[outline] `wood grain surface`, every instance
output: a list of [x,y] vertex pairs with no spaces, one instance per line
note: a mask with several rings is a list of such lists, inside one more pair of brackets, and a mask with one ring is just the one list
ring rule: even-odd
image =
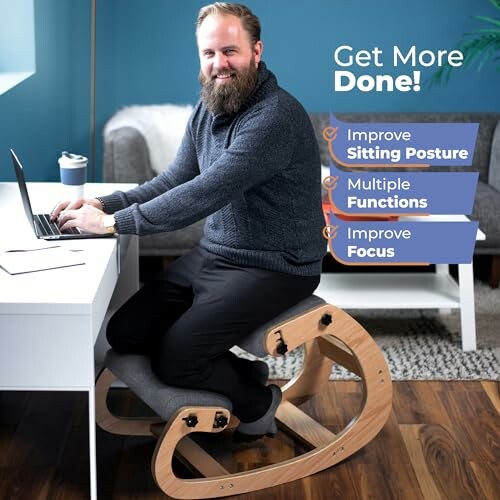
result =
[[[361,450],[336,466],[304,479],[259,491],[228,498],[244,500],[400,499],[453,499],[494,500],[500,498],[500,399],[498,382],[395,382],[393,408],[390,418],[378,436]],[[86,393],[28,392],[0,392],[0,499],[46,499],[81,500],[89,498],[87,412]],[[149,468],[156,440],[152,437],[112,435],[97,429],[98,495],[99,499],[166,499],[154,482]],[[234,444],[229,434],[211,435],[198,441],[204,448],[213,453],[230,472],[244,471],[293,457],[306,451],[305,445],[280,432],[275,439],[265,438],[254,443]],[[359,408],[362,393],[359,381],[328,382],[323,392],[299,408],[321,422],[334,434],[342,429]],[[143,407],[128,390],[114,390],[111,403],[121,411],[135,415]],[[187,476],[188,472],[181,464],[176,464],[178,476]]]

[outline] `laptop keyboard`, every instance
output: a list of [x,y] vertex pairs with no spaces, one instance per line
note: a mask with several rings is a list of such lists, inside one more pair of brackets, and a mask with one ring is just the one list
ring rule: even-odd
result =
[[76,228],[71,228],[65,231],[61,231],[56,223],[50,220],[50,214],[41,214],[39,215],[35,215],[34,218],[38,227],[38,229],[42,235],[50,236],[64,234],[79,234],[79,230]]

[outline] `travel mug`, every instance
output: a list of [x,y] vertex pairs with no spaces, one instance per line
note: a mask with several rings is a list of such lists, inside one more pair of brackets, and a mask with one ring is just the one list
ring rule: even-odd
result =
[[61,182],[64,187],[64,194],[67,199],[72,200],[84,197],[84,186],[86,181],[88,160],[85,156],[70,153],[63,151],[58,161],[60,169],[60,176]]

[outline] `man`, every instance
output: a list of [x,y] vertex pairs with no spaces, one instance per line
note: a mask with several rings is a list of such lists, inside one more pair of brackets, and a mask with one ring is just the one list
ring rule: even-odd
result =
[[275,385],[265,386],[268,371],[265,363],[245,361],[228,350],[261,325],[311,294],[318,285],[325,245],[322,235],[323,219],[321,208],[320,165],[317,143],[307,114],[296,100],[277,85],[276,79],[261,60],[262,48],[259,19],[245,6],[218,2],[200,9],[196,29],[200,66],[201,98],[190,119],[176,159],[166,171],[150,181],[125,193],[119,192],[97,199],[60,203],[53,212],[63,230],[76,226],[88,231],[103,233],[111,229],[123,234],[148,234],[179,229],[206,217],[204,237],[193,251],[177,260],[155,280],[147,284],[112,317],[107,330],[108,341],[117,352],[146,354],[151,357],[153,371],[165,384],[220,392],[232,400],[234,413],[240,420],[239,433],[251,438],[276,432],[274,416],[281,399],[281,390]]

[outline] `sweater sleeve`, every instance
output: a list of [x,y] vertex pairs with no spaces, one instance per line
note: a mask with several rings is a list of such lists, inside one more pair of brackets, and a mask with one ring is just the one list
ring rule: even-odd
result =
[[268,102],[267,105],[254,109],[239,125],[231,144],[198,175],[186,182],[181,182],[152,200],[141,204],[138,202],[114,214],[119,232],[127,234],[148,234],[179,229],[195,222],[213,213],[229,203],[241,193],[267,180],[289,164],[293,147],[291,129],[286,113],[280,113]]

